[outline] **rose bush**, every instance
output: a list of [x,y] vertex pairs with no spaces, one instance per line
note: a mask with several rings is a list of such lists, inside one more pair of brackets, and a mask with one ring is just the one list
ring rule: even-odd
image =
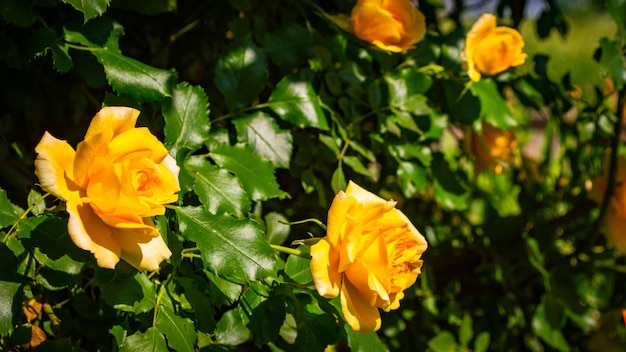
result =
[[462,58],[470,79],[473,81],[479,81],[482,75],[494,75],[504,71],[510,67],[522,65],[527,57],[527,55],[521,51],[525,44],[524,40],[519,32],[512,28],[496,25],[496,17],[491,14],[483,14],[474,24],[466,36],[466,41],[464,49],[462,53]]
[[146,128],[134,128],[140,111],[126,107],[105,107],[96,114],[90,124],[83,141],[78,144],[76,151],[65,141],[59,140],[46,132],[36,148],[35,172],[44,190],[65,201],[69,215],[68,230],[70,237],[77,246],[93,253],[99,266],[113,269],[121,258],[141,270],[158,270],[160,262],[172,255],[150,217],[165,214],[164,204],[176,201],[179,189],[178,176],[179,168],[161,142]]
[[369,192],[350,181],[345,192],[341,191],[335,197],[328,212],[327,235],[311,247],[311,269],[317,291],[323,296],[329,298],[340,296],[341,305],[344,317],[354,331],[365,332],[378,330],[382,324],[378,308],[388,311],[399,307],[400,300],[404,297],[403,291],[414,283],[421,271],[422,263],[421,256],[427,248],[426,240],[405,215],[395,207],[396,202],[392,200],[387,201]]
[[410,49],[425,36],[426,28],[425,16],[416,8],[412,4],[409,0],[359,0],[353,8],[351,15],[351,19],[352,29],[356,36],[375,45],[381,49],[394,52],[401,52]]

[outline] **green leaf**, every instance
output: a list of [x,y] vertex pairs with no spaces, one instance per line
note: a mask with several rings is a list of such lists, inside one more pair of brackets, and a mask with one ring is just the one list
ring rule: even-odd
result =
[[266,231],[265,229],[267,243],[278,245],[282,245],[289,235],[291,227],[287,224],[288,220],[284,215],[277,212],[269,212],[265,217],[265,223]]
[[120,325],[114,325],[113,327],[109,329],[109,333],[115,338],[115,342],[117,347],[120,347],[123,343],[126,337],[127,333],[127,331]]
[[478,82],[474,82],[470,87],[470,89],[478,98],[480,100],[481,110],[485,120],[492,125],[502,129],[509,129],[516,126],[517,124],[510,111],[505,101],[499,92],[495,82],[491,79],[483,79]]
[[459,330],[459,342],[463,347],[467,347],[469,343],[472,339],[473,335],[472,318],[467,312],[463,317]]
[[21,210],[18,207],[11,203],[7,196],[6,191],[0,188],[0,229],[8,226],[18,219],[21,214]]
[[446,106],[449,115],[455,120],[465,124],[470,124],[480,117],[481,108],[480,101],[474,94],[472,89],[465,89],[465,86],[456,81],[446,80],[441,83],[443,83]]
[[191,352],[195,350],[194,347],[196,340],[196,332],[194,324],[192,320],[178,316],[168,306],[161,305],[157,311],[156,324],[157,329],[166,336],[168,344],[171,348],[177,351],[187,351]]
[[484,352],[488,350],[489,349],[490,341],[490,333],[486,331],[483,331],[477,336],[474,342],[474,351],[472,352]]
[[210,333],[215,327],[216,322],[214,318],[214,307],[204,291],[202,291],[197,287],[203,281],[194,277],[176,277],[176,282],[182,286],[184,290],[185,296],[192,306],[195,316],[196,327],[198,331],[202,331],[208,333]]
[[249,322],[247,326],[251,331],[254,344],[258,347],[260,347],[265,344],[275,341],[286,316],[286,309],[284,297],[273,295],[266,300],[262,302],[256,307],[252,311]]
[[518,197],[521,190],[520,185],[516,184],[509,174],[496,174],[489,172],[484,172],[478,175],[476,182],[478,187],[483,191],[483,195],[490,203],[500,217],[516,216],[522,211],[518,201]]
[[118,277],[102,286],[101,285],[102,299],[108,304],[116,309],[128,312],[140,313],[144,313],[153,309],[155,305],[157,296],[157,292],[155,284],[147,277],[145,273],[138,273],[133,276],[127,277]]
[[240,282],[245,282],[263,278],[274,275],[279,266],[275,252],[265,240],[261,231],[255,222],[247,219],[236,219],[229,216],[212,215],[199,207],[177,207],[176,211],[179,221],[181,234],[187,239],[195,242],[200,250],[203,261],[206,267],[218,275],[234,279]]
[[348,342],[351,351],[356,352],[370,352],[387,351],[389,350],[383,343],[378,335],[374,332],[367,333],[357,332],[353,331],[348,324],[345,324],[345,330],[348,338]]
[[297,320],[297,336],[294,345],[297,351],[324,351],[327,346],[336,342],[339,332],[337,322],[335,317],[329,314],[314,315],[306,313],[308,314],[304,314],[303,319]]
[[[313,282],[312,274],[310,267],[310,259],[303,258],[298,256],[290,255],[287,259],[285,266],[285,273],[290,279],[299,284],[308,284]],[[300,246],[299,249],[302,250],[305,246]]]
[[290,21],[280,27],[274,32],[266,34],[264,40],[264,46],[265,50],[271,59],[280,67],[295,67],[306,63],[306,60],[311,56],[312,40],[310,33],[305,28],[300,25]]
[[84,21],[87,22],[88,20],[101,15],[105,12],[111,0],[61,0],[65,3],[72,5],[76,9],[84,14]]
[[293,148],[292,134],[286,130],[281,130],[274,119],[262,112],[257,112],[251,115],[233,120],[233,124],[236,126],[238,142],[244,142],[250,145],[256,153],[268,160],[276,167],[289,168],[290,161]]
[[284,198],[289,195],[281,190],[276,180],[272,166],[249,148],[241,144],[233,146],[222,144],[215,147],[210,154],[211,158],[221,167],[226,169],[237,176],[241,182],[246,193],[255,201],[266,200],[272,198]]
[[73,64],[72,60],[68,53],[68,47],[60,41],[53,29],[45,27],[34,30],[29,44],[29,49],[31,57],[37,57],[45,55],[49,50],[52,54],[54,67],[60,72],[64,73],[68,71],[72,68]]
[[626,0],[606,0],[605,2],[606,12],[611,15],[614,19],[622,35],[626,34]]
[[401,188],[404,196],[408,198],[414,197],[417,192],[424,193],[426,189],[427,180],[426,169],[417,163],[403,161],[398,164],[397,175],[401,182]]
[[269,106],[281,119],[301,128],[312,127],[324,130],[328,130],[328,124],[318,99],[318,96],[311,83],[311,79],[304,74],[299,75],[289,75],[280,80],[269,99]]
[[210,288],[212,290],[210,295],[212,302],[216,302],[216,307],[222,304],[231,305],[241,296],[243,290],[243,286],[218,276],[212,272],[205,269],[203,271],[212,284]]
[[457,352],[458,344],[456,343],[454,335],[448,331],[442,331],[428,341],[428,346],[435,352]]
[[535,311],[532,318],[532,329],[543,341],[552,347],[560,351],[570,351],[571,348],[561,330],[553,328],[547,320],[544,301],[543,303],[542,301]]
[[226,312],[219,321],[216,329],[214,333],[215,339],[217,343],[221,344],[234,346],[242,344],[250,338],[250,331],[245,325],[241,314],[238,309],[233,309]]
[[21,284],[13,282],[0,281],[0,335],[5,335],[11,332],[18,320],[21,304]]
[[394,72],[384,77],[389,89],[389,105],[417,114],[422,114],[427,111],[426,106],[426,100],[423,95],[429,90],[432,84],[432,78],[428,75],[411,68],[405,68]]
[[247,106],[251,101],[257,97],[262,90],[266,82],[268,75],[267,61],[264,52],[252,42],[252,37],[248,35],[240,41],[236,42],[229,52],[221,56],[217,64],[215,71],[215,77],[214,81],[218,89],[224,96],[227,106],[231,111],[241,109]]
[[102,49],[93,51],[92,52],[104,67],[107,80],[111,85],[115,92],[123,96],[127,96],[140,102],[145,102],[158,101],[164,98],[172,96],[172,86],[178,78],[174,71],[164,70],[150,66],[132,58],[127,57],[115,50]]
[[[5,243],[0,243],[0,268],[4,268],[0,273],[0,281],[17,281],[18,277],[17,273],[18,263],[17,257]],[[0,232],[0,236],[4,236],[4,233]]]
[[434,178],[435,198],[438,202],[447,208],[462,210],[467,208],[468,204],[467,200],[469,195],[466,188],[464,181],[460,179],[460,175],[452,170],[441,154],[437,153],[433,155],[433,161],[431,165]]
[[195,180],[193,188],[200,200],[206,210],[213,214],[231,214],[237,217],[242,217],[250,212],[250,200],[247,194],[236,177],[199,157],[193,157],[186,160],[185,167],[194,178]]
[[338,167],[333,173],[331,179],[331,187],[334,193],[338,193],[341,190],[345,190],[347,186],[347,183],[345,175],[342,167]]
[[[43,213],[45,211],[46,207],[46,206],[45,202],[41,201],[42,194],[35,189],[31,189],[28,194],[27,198],[28,206],[32,207],[31,212],[31,214],[35,215],[39,215]],[[38,201],[40,201],[36,204],[34,203]]]
[[200,148],[208,137],[210,127],[209,114],[209,103],[206,94],[202,88],[198,86],[191,86],[184,82],[176,85],[173,89],[171,99],[166,99],[163,104],[162,110],[165,121],[164,133],[165,135],[165,146],[176,159],[180,163],[179,153],[186,151],[194,151]]
[[19,27],[29,27],[38,19],[38,13],[33,9],[28,1],[20,0],[3,0],[0,4],[0,15],[6,22]]
[[142,352],[146,351],[155,352],[167,352],[168,350],[163,334],[155,327],[150,327],[144,333],[138,332],[125,338],[124,343],[120,347],[120,352]]

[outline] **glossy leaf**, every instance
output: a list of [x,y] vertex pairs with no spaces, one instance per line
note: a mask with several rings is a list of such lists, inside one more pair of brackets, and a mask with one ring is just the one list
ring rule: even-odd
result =
[[282,245],[289,235],[290,234],[291,226],[287,224],[288,220],[283,214],[276,212],[269,212],[265,217],[265,225],[266,239],[268,243],[278,245]]
[[267,61],[264,52],[257,46],[253,42],[251,36],[247,36],[239,42],[234,43],[229,52],[221,56],[215,70],[215,77],[214,81],[219,91],[223,94],[226,104],[231,111],[240,109],[246,107],[252,100],[256,98],[263,88],[268,75]]
[[163,334],[155,327],[150,327],[144,332],[137,332],[125,338],[124,342],[120,347],[119,352],[141,352],[145,351],[156,352],[167,352],[168,350]]
[[222,144],[214,148],[210,154],[211,158],[221,167],[229,171],[239,178],[244,189],[251,199],[256,201],[274,198],[284,198],[289,195],[282,190],[281,191],[274,175],[274,171],[271,165],[256,154],[247,146],[240,144],[233,146]]
[[119,310],[137,313],[144,313],[153,309],[155,305],[157,296],[156,287],[154,283],[148,279],[145,273],[138,273],[133,276],[118,278],[110,281],[101,287],[102,295],[102,299],[111,306]]
[[443,331],[438,334],[428,341],[428,346],[435,352],[456,352],[458,347],[454,335],[448,331]]
[[259,347],[270,342],[274,341],[277,337],[286,315],[286,308],[284,298],[279,296],[270,296],[268,299],[262,302],[252,310],[252,314],[250,317],[250,321],[247,326],[252,334],[254,344]]
[[195,351],[196,333],[195,327],[193,321],[187,318],[183,318],[175,314],[175,312],[168,307],[162,305],[158,308],[155,323],[158,330],[166,336],[168,345],[173,349],[177,351]]
[[480,100],[481,110],[485,120],[492,125],[505,130],[513,127],[517,125],[517,123],[512,116],[506,102],[499,92],[494,81],[490,79],[483,79],[478,82],[473,83],[470,87],[470,89],[478,98]]
[[0,189],[0,228],[6,227],[10,225],[20,216],[21,212],[19,208],[13,204],[11,202],[8,198],[5,190]]
[[318,97],[310,81],[302,74],[300,75],[289,75],[280,80],[269,98],[269,106],[280,118],[298,127],[314,127],[323,130],[328,130],[328,124],[319,102]]
[[289,131],[280,129],[275,120],[261,111],[251,115],[233,120],[233,123],[237,130],[237,135],[239,142],[244,142],[251,146],[256,153],[268,160],[276,167],[288,168],[290,163],[291,156],[293,148],[292,136]]
[[239,282],[245,282],[263,278],[274,275],[279,266],[274,251],[265,240],[261,231],[255,222],[247,219],[237,219],[227,216],[211,214],[199,207],[177,207],[176,211],[180,225],[180,232],[187,239],[195,242],[200,250],[204,264],[212,271],[218,275],[231,278]]
[[21,284],[14,282],[0,281],[0,335],[6,335],[12,331],[18,318],[17,312],[19,312],[19,308],[21,305],[20,297],[21,299]]
[[248,340],[250,336],[250,331],[245,325],[239,309],[232,309],[225,313],[220,320],[214,333],[215,339],[218,344],[229,345],[233,346],[241,344]]
[[185,83],[179,83],[173,88],[172,97],[164,102],[162,110],[165,121],[164,133],[165,135],[165,146],[176,159],[179,160],[178,154],[182,152],[198,150],[208,137],[210,126],[208,114],[209,106],[208,99],[203,89],[198,86],[191,86]]
[[90,19],[98,16],[103,14],[109,5],[111,0],[62,0],[62,1],[71,5],[78,10],[84,14],[84,21],[86,22]]

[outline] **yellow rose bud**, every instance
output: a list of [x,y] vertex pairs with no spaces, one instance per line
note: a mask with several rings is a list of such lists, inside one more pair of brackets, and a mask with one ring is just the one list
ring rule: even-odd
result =
[[482,130],[480,134],[472,130],[470,138],[470,153],[473,153],[475,157],[474,165],[475,173],[479,174],[486,171],[490,171],[498,174],[502,173],[513,157],[518,144],[515,134],[510,130],[502,130],[491,125],[483,121],[482,126]]
[[94,254],[98,265],[105,268],[114,268],[121,258],[140,270],[157,270],[161,262],[170,256],[171,252],[156,229],[150,217],[165,214],[164,204],[176,201],[179,189],[178,176],[179,168],[162,143],[146,128],[135,128],[139,111],[126,107],[104,107],[92,120],[83,141],[78,144],[76,151],[65,141],[59,140],[46,132],[35,149],[38,155],[35,161],[35,172],[43,189],[66,202],[66,208],[69,214],[68,231],[71,238],[77,246]]
[[[603,222],[605,229],[605,235],[608,242],[612,244],[617,252],[626,256],[626,158],[619,156],[615,178],[615,185],[609,205],[604,216]],[[603,174],[602,176],[589,182],[588,187],[588,195],[590,199],[602,205],[608,185],[609,160],[607,156],[605,160]]]
[[479,81],[482,75],[494,75],[504,71],[510,67],[522,65],[527,57],[527,55],[521,51],[524,46],[524,41],[520,33],[516,30],[512,28],[501,26],[496,26],[496,17],[490,14],[483,14],[472,27],[470,31],[467,33],[465,46],[462,56],[464,64],[469,76],[472,81]]
[[411,48],[424,37],[426,30],[426,25],[424,15],[408,0],[358,0],[351,13],[351,19],[352,29],[355,35],[360,38],[375,45],[381,49],[394,52],[404,52]]
[[426,240],[401,211],[395,208],[396,201],[387,201],[367,191],[350,181],[345,192],[341,191],[335,197],[329,210],[326,236],[311,247],[311,269],[317,291],[326,298],[333,298],[339,295],[344,317],[354,331],[368,332],[378,330],[382,324],[378,308],[386,311],[399,308],[400,301],[404,296],[403,291],[414,283],[421,271],[422,263],[421,257],[427,247]]

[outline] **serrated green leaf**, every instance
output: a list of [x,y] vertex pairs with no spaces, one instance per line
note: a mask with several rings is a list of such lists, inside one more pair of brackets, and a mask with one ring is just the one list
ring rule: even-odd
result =
[[280,129],[275,120],[263,112],[257,112],[251,115],[233,120],[233,124],[236,126],[238,142],[244,142],[248,144],[253,148],[255,152],[268,160],[276,167],[289,168],[293,145],[292,135],[289,131]]
[[92,52],[104,67],[107,80],[117,94],[127,96],[140,102],[145,102],[158,101],[172,96],[172,86],[178,78],[174,71],[164,70],[147,65],[137,60],[123,55],[115,50],[101,49]]
[[448,331],[442,331],[434,337],[428,341],[428,346],[435,352],[456,352],[457,350],[458,344],[456,343],[454,335]]
[[392,72],[384,77],[389,90],[389,105],[417,114],[423,114],[426,106],[426,100],[423,95],[429,90],[432,84],[432,78],[428,75],[411,68],[406,68]]
[[195,350],[194,347],[196,340],[196,332],[194,324],[192,320],[178,316],[168,306],[160,306],[157,311],[156,324],[157,329],[166,336],[168,345],[176,351],[187,351],[191,352]]
[[222,317],[218,323],[214,334],[216,342],[220,344],[234,346],[242,344],[250,338],[250,331],[245,325],[241,314],[238,309],[233,309],[226,312]]
[[155,327],[150,327],[144,332],[136,332],[135,334],[128,336],[120,347],[119,352],[165,352],[169,351],[167,347],[164,335]]
[[283,297],[276,296],[272,295],[266,300],[262,302],[252,310],[249,323],[247,325],[252,334],[253,341],[256,346],[259,347],[275,340],[285,319],[286,311],[285,301]]
[[[308,284],[314,281],[312,275],[310,267],[310,259],[303,258],[298,256],[290,255],[287,259],[285,266],[285,273],[290,279],[299,284]],[[304,246],[300,246],[301,251]]]
[[[224,304],[228,305],[232,305],[241,295],[243,290],[243,286],[218,276],[214,273],[210,271],[205,269],[203,271],[212,284],[210,288],[212,289],[210,296],[212,301],[217,306]],[[215,296],[217,293],[217,297]]]
[[7,196],[6,191],[0,188],[0,228],[6,227],[12,224],[16,220],[18,219],[21,213],[20,209],[18,207],[11,203]]
[[266,238],[267,242],[271,244],[279,245],[283,244],[289,235],[291,227],[287,224],[288,220],[284,215],[276,212],[270,212],[265,216]]
[[250,199],[237,178],[226,171],[214,165],[199,157],[188,158],[185,164],[185,168],[193,176],[195,180],[193,188],[206,210],[213,214],[230,214],[238,217],[242,217],[250,211]]
[[88,20],[101,15],[105,12],[111,0],[62,0],[63,2],[71,5],[77,10],[84,14],[84,21],[87,22]]
[[484,116],[484,119],[489,123],[501,129],[509,129],[516,126],[517,124],[510,111],[504,99],[498,91],[496,83],[491,79],[486,78],[474,83],[470,86],[470,90],[480,99],[481,111]]
[[0,15],[6,22],[19,27],[29,27],[38,19],[38,13],[33,9],[28,1],[18,0],[3,0],[0,4]]
[[59,40],[55,32],[50,27],[43,27],[35,30],[32,35],[29,45],[29,49],[31,56],[35,57],[44,55],[49,50],[52,54],[54,68],[58,70],[59,72],[64,73],[68,71],[72,68],[73,64],[72,60],[68,53],[68,47]]
[[324,130],[328,130],[328,124],[319,102],[318,97],[311,83],[311,79],[304,74],[298,75],[289,75],[280,80],[270,97],[268,102],[270,107],[281,119],[301,128],[312,127]]
[[289,195],[281,190],[276,180],[272,166],[255,153],[248,147],[241,144],[233,146],[225,144],[221,144],[211,150],[210,156],[219,166],[229,171],[237,176],[247,194],[255,201],[266,200],[272,198],[284,198]]
[[0,281],[0,335],[5,335],[11,332],[18,320],[18,316],[21,305],[21,301],[19,297],[20,293],[21,284],[14,282]]
[[337,193],[342,190],[345,190],[347,186],[347,183],[345,175],[342,167],[338,167],[333,173],[331,177],[331,187],[334,193]]
[[264,48],[270,58],[280,67],[294,67],[306,63],[307,58],[311,57],[312,39],[310,33],[302,26],[291,21],[280,27],[274,32],[266,34],[264,40]]
[[215,71],[215,77],[214,81],[218,89],[224,96],[227,106],[231,111],[240,109],[246,107],[252,100],[256,98],[263,88],[266,82],[268,75],[267,61],[264,52],[252,42],[252,36],[247,36],[239,42],[235,43],[229,52],[221,56],[217,64]]
[[191,86],[184,82],[178,84],[173,88],[171,99],[165,99],[162,110],[165,121],[164,133],[165,135],[165,146],[175,158],[180,162],[179,153],[185,151],[194,151],[202,146],[208,137],[210,127],[210,123],[208,114],[209,104],[206,94],[202,88],[198,86]]
[[265,240],[261,231],[255,222],[247,219],[236,219],[229,216],[212,215],[200,207],[177,207],[176,212],[178,216],[181,234],[187,239],[196,242],[201,254],[205,266],[218,275],[234,279],[240,282],[246,282],[274,275],[279,266],[276,254]]
[[129,312],[140,313],[144,313],[153,309],[156,302],[157,292],[155,284],[147,277],[145,273],[138,273],[133,276],[125,277],[119,277],[101,286],[102,298],[105,302],[116,309]]

